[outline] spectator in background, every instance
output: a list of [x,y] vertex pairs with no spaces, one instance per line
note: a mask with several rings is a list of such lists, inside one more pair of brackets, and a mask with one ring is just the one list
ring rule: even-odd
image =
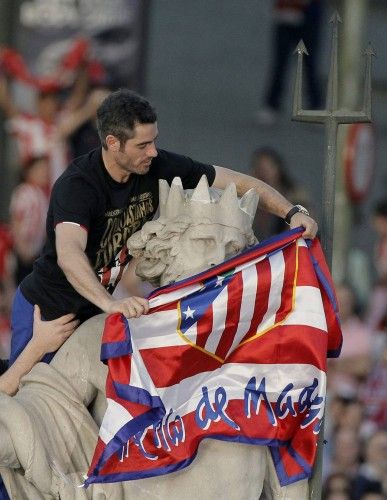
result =
[[47,157],[39,157],[31,158],[22,171],[23,182],[18,185],[12,193],[10,207],[10,223],[13,240],[14,250],[16,261],[14,278],[17,286],[32,270],[33,262],[38,256],[44,244],[46,235],[45,230],[46,216],[48,208],[48,193],[47,189],[50,179],[50,171],[49,162]]
[[264,105],[259,114],[259,122],[264,125],[273,125],[277,120],[280,108],[287,69],[290,57],[293,53],[299,41],[303,39],[309,54],[305,59],[306,80],[310,107],[315,109],[321,106],[321,93],[317,73],[317,67],[322,5],[322,0],[276,0],[273,9],[273,18],[272,65]]
[[357,433],[358,439],[362,438],[362,428],[364,413],[364,408],[361,402],[357,399],[347,399],[343,398],[345,399],[344,411],[339,415],[338,422],[338,428],[343,428],[352,430]]
[[377,237],[374,255],[374,262],[377,275],[377,280],[375,288],[370,298],[368,310],[366,315],[367,324],[374,330],[382,330],[385,324],[387,309],[387,200],[381,200],[374,208],[372,221]]
[[370,430],[364,422],[364,408],[361,401],[347,397],[333,395],[328,391],[327,409],[326,411],[324,436],[326,440],[326,444],[323,450],[324,454],[323,469],[323,477],[328,481],[331,476],[339,473],[348,477],[348,481],[356,472],[361,455],[360,441],[368,437]]
[[7,129],[15,138],[20,157],[20,164],[24,165],[35,157],[44,156],[48,158],[50,169],[50,188],[65,169],[69,161],[70,153],[67,140],[76,130],[95,117],[96,109],[106,93],[101,94],[100,90],[88,94],[89,82],[84,68],[79,74],[68,97],[62,105],[59,90],[55,88],[48,88],[37,92],[36,97],[34,114],[27,113],[19,109],[12,98],[7,79],[3,74],[0,78],[0,107],[8,120]]
[[10,311],[15,290],[13,278],[14,266],[14,261],[12,249],[13,245],[10,228],[6,225],[0,222],[0,281],[3,285],[5,297],[4,298],[7,310]]
[[386,496],[384,494],[370,491],[365,493],[361,496],[361,500],[386,500]]
[[350,500],[350,492],[351,488],[350,481],[347,475],[342,473],[332,473],[324,482],[322,493],[322,500],[330,500],[343,498],[344,499]]
[[360,396],[365,408],[365,415],[371,425],[377,428],[387,427],[387,346],[385,346],[381,354],[380,358],[373,367],[370,374],[361,390]]
[[328,375],[328,380],[329,388],[334,394],[357,399],[360,381],[365,380],[370,370],[372,349],[372,331],[360,318],[355,311],[355,296],[353,291],[347,284],[341,284],[336,287],[341,327],[343,335],[343,343],[340,357],[336,360],[329,362]]
[[365,455],[365,461],[361,465],[355,479],[354,477],[353,496],[353,500],[363,500],[365,495],[372,493],[382,495],[382,498],[386,498],[387,494],[387,430],[379,430],[373,434],[366,444]]
[[360,446],[358,433],[353,429],[348,429],[344,427],[339,427],[334,438],[334,446],[332,459],[329,468],[331,472],[340,473],[347,476],[352,480],[355,476],[359,467],[360,459],[361,446]]
[[[286,166],[283,159],[277,151],[269,147],[262,147],[253,152],[250,163],[250,172],[252,176],[262,181],[282,193],[288,199],[295,204],[305,205],[308,209],[308,197],[305,191],[294,183],[288,174]],[[289,228],[283,220],[276,217],[269,213],[258,210],[254,221],[253,228],[258,239],[264,239],[285,230]]]
[[60,105],[59,95],[57,91],[53,89],[48,89],[43,91],[37,92],[35,103],[35,113],[31,114],[23,111],[18,108],[12,98],[9,88],[8,82],[5,76],[0,76],[0,107],[3,111],[7,119],[7,131],[15,138],[17,149],[19,156],[19,162],[22,166],[28,163],[34,157],[46,156],[49,158],[50,172],[50,187],[66,168],[68,157],[68,153],[65,138],[58,133],[58,117]]

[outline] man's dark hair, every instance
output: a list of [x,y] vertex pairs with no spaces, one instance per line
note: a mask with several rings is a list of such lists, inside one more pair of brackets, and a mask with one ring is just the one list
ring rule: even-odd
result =
[[147,100],[138,94],[127,89],[120,89],[107,96],[97,111],[97,126],[99,135],[103,148],[107,149],[106,139],[107,135],[114,135],[120,142],[120,146],[133,136],[133,131],[136,124],[143,124],[154,123],[158,120],[154,109]]

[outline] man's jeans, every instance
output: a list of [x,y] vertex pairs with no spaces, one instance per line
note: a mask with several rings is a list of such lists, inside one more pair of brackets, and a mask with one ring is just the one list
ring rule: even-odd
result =
[[[23,295],[19,287],[16,291],[12,307],[11,324],[12,335],[11,340],[11,349],[9,362],[9,366],[13,363],[26,346],[29,341],[32,337],[33,331],[34,307],[31,303],[29,303]],[[53,357],[55,353],[49,353],[44,356],[42,360],[44,362],[49,363]]]

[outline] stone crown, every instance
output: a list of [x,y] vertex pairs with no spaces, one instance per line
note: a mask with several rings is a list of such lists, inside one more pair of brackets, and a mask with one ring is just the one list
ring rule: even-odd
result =
[[170,188],[166,180],[159,179],[159,193],[160,217],[173,220],[179,217],[189,216],[192,220],[202,223],[206,220],[210,223],[223,225],[237,228],[246,234],[250,232],[257,207],[259,197],[255,190],[251,189],[247,192],[239,199],[237,193],[236,187],[234,183],[229,184],[222,194],[213,188],[209,188],[207,177],[203,175],[195,189],[184,191],[180,177],[174,177]]

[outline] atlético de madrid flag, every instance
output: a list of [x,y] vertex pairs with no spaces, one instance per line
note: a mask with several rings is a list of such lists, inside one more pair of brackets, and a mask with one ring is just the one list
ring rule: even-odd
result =
[[281,485],[286,485],[310,476],[315,458],[318,433],[324,409],[326,386],[326,358],[339,356],[342,340],[332,282],[318,240],[304,242],[301,229],[296,229],[261,243],[214,268],[173,285],[157,289],[150,296],[150,313],[139,318],[127,320],[120,314],[110,315],[106,321],[100,358],[109,365],[106,389],[108,405],[100,430],[98,441],[85,484],[132,480],[166,474],[184,468],[193,461],[200,441],[206,437],[252,444],[269,446]]

